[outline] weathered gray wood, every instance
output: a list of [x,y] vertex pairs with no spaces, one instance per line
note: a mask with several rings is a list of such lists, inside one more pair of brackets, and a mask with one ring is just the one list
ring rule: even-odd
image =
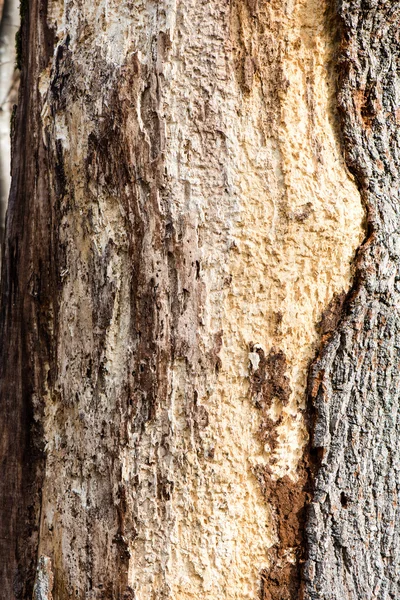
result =
[[352,0],[337,2],[335,18],[340,20],[341,47],[338,62],[339,79],[338,96],[342,122],[342,134],[347,163],[358,183],[367,212],[368,235],[359,252],[355,284],[345,304],[340,326],[328,336],[312,369],[310,380],[310,392],[315,410],[313,445],[319,456],[314,495],[307,527],[308,559],[305,569],[305,598],[316,600],[400,599],[400,412],[400,154],[400,2],[391,0]]

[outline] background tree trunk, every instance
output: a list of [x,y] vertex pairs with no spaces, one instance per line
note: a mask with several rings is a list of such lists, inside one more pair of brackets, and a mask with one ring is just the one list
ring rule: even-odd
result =
[[16,36],[19,26],[19,8],[17,0],[0,0],[0,146],[1,150],[0,157],[0,253],[4,239],[5,217],[11,180],[10,167],[11,158],[10,153],[11,148],[10,139],[10,123],[12,119],[13,107],[17,100],[17,96],[19,76],[16,67]]
[[[22,4],[22,73],[14,139],[13,174],[1,284],[1,482],[0,574],[5,599],[172,599],[353,599],[398,598],[396,500],[397,447],[389,443],[396,430],[397,304],[397,35],[400,7],[398,2],[294,0],[171,1],[166,3],[112,0],[101,2],[31,0]],[[353,257],[364,236],[362,199],[367,208],[369,231],[357,264],[356,282],[351,294]],[[307,371],[322,338],[323,344],[308,381],[313,406],[307,405]],[[314,419],[316,427],[311,446],[308,435]],[[308,525],[305,529],[306,507],[311,502]]]

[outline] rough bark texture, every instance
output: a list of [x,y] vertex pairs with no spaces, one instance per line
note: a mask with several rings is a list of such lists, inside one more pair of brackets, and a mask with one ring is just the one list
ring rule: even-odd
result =
[[315,484],[315,495],[310,512],[307,530],[309,556],[305,570],[307,598],[318,600],[361,599],[398,599],[400,595],[400,536],[399,493],[400,469],[398,435],[399,428],[400,352],[399,275],[400,253],[399,221],[400,65],[399,54],[400,2],[352,0],[337,2],[335,15],[340,22],[341,50],[339,60],[339,100],[344,146],[348,166],[356,177],[367,212],[368,236],[359,252],[355,285],[345,303],[339,327],[330,331],[311,372],[310,389],[316,413],[313,445],[320,457]]
[[0,565],[4,599],[104,600],[295,599],[299,593],[305,507],[309,493],[308,434],[304,412],[307,367],[315,352],[320,329],[336,327],[338,308],[351,283],[351,261],[363,235],[361,198],[341,155],[333,63],[338,25],[320,0],[238,2],[183,0],[179,2],[56,0],[23,2],[21,94],[16,119],[13,175],[2,278],[1,321],[1,504]]

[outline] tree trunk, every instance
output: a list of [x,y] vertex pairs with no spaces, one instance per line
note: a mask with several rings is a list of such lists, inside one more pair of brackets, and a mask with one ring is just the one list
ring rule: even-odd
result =
[[[100,2],[29,0],[22,2],[22,73],[14,137],[12,180],[1,285],[1,391],[0,571],[4,600],[83,600],[360,599],[399,599],[397,488],[398,305],[397,274],[398,253],[398,39],[400,3],[392,0],[255,0],[158,2],[122,0]],[[367,216],[367,239],[354,259],[365,235],[363,205]]]

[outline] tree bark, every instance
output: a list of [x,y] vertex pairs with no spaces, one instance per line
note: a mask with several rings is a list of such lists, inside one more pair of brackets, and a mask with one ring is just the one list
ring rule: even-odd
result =
[[381,1],[338,2],[337,16],[340,21],[342,46],[338,64],[340,76],[338,97],[347,164],[356,178],[367,213],[367,237],[358,253],[355,283],[344,305],[340,324],[325,344],[311,371],[311,393],[316,411],[313,444],[319,455],[314,497],[310,510],[307,532],[309,555],[306,570],[306,597],[314,599],[361,598],[393,599],[400,597],[399,556],[399,513],[398,502],[399,484],[398,413],[399,391],[399,193],[398,157],[399,149],[399,48],[400,3]]
[[[398,598],[396,500],[397,279],[397,37],[399,2],[301,0],[178,2],[111,0],[100,2],[31,0],[22,4],[22,72],[14,138],[12,181],[1,285],[0,427],[2,478],[0,482],[0,572],[4,599],[173,600],[262,598],[266,600]],[[365,236],[363,204],[367,215],[367,236],[353,265],[354,254]],[[320,347],[307,381],[308,368]]]

